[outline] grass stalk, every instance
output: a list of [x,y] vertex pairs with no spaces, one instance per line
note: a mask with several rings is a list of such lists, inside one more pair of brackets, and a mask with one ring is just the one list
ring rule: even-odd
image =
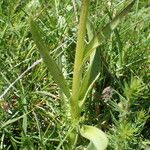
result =
[[82,75],[82,63],[84,51],[84,47],[85,45],[84,41],[86,33],[86,23],[88,14],[89,0],[83,0],[82,6],[81,9],[81,14],[79,24],[77,39],[76,53],[75,58],[74,68],[73,77],[72,93],[71,106],[71,111],[72,123],[74,123],[78,122],[80,113],[78,102],[79,92],[80,83]]
[[82,64],[84,51],[85,43],[84,41],[86,33],[86,25],[88,13],[89,4],[89,0],[83,0],[83,1],[81,9],[81,13],[79,23],[77,38],[77,42],[75,58],[74,66],[73,77],[72,90],[71,105],[70,104],[71,110],[71,123],[74,128],[74,129],[70,135],[70,147],[72,147],[73,148],[76,144],[77,139],[76,128],[77,130],[76,126],[78,125],[80,118],[79,98],[79,90],[81,82],[82,74]]

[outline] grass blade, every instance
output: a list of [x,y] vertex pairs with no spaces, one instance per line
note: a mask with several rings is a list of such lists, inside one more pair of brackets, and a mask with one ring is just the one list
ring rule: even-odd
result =
[[40,54],[48,69],[51,74],[51,75],[56,83],[57,83],[61,90],[63,91],[67,98],[70,98],[70,94],[68,86],[61,71],[58,66],[54,60],[49,54],[48,50],[42,39],[42,37],[39,31],[39,28],[35,21],[32,18],[30,21],[30,26],[32,35],[35,42],[38,48]]
[[8,125],[13,123],[23,118],[30,113],[32,112],[31,111],[27,112],[25,115],[25,113],[22,115],[18,117],[10,119],[3,123],[1,125],[0,129],[1,129],[7,126]]
[[[118,32],[117,27],[114,31],[114,35],[115,34],[118,47],[118,58],[119,66],[122,66],[123,62],[123,55],[122,48],[123,50],[121,39],[119,34],[119,30]],[[108,8],[106,6],[106,10],[111,21],[113,19],[112,16],[112,15]]]

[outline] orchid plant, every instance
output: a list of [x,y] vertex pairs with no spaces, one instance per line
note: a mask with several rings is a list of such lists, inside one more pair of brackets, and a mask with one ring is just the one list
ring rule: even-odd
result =
[[[118,25],[123,17],[130,11],[135,2],[135,0],[132,1],[119,13],[107,24],[94,35],[94,34],[87,39],[91,39],[87,42],[84,41],[87,35],[87,32],[91,32],[91,28],[87,25],[89,24],[88,19],[90,3],[90,0],[82,0],[81,10],[79,23],[78,28],[76,47],[76,51],[74,64],[74,68],[72,82],[72,86],[70,87],[61,70],[53,57],[49,55],[49,52],[47,47],[43,40],[41,33],[39,31],[39,27],[36,21],[37,18],[32,16],[30,20],[30,27],[31,31],[34,41],[43,60],[53,79],[57,84],[64,96],[63,101],[67,100],[69,103],[69,116],[68,114],[69,125],[71,128],[67,135],[66,135],[65,139],[68,139],[69,143],[69,149],[75,149],[78,137],[79,134],[84,137],[90,141],[89,145],[85,148],[88,150],[105,150],[108,144],[108,139],[106,134],[98,128],[93,126],[87,125],[84,124],[84,120],[81,113],[85,105],[84,105],[87,99],[87,97],[93,86],[93,85],[100,75],[100,69],[95,70],[94,68],[96,64],[94,60],[101,61],[97,56],[97,47],[101,46],[102,43],[106,42]],[[85,72],[85,63],[88,64],[87,70]],[[63,143],[63,140],[58,147],[58,150]]]

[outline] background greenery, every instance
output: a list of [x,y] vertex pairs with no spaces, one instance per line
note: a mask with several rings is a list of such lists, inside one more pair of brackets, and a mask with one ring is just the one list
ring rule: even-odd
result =
[[[39,25],[45,42],[48,47],[51,54],[56,60],[63,71],[66,78],[71,82],[72,76],[75,51],[77,27],[80,9],[80,1],[62,0],[63,1],[55,0],[48,1],[46,0],[28,0],[24,1],[20,0],[1,0],[0,3],[0,92],[0,149],[57,149],[59,145],[67,134],[69,128],[66,124],[67,115],[65,111],[65,106],[61,100],[59,91],[57,86],[53,81],[45,66],[41,60],[35,44],[32,39],[31,33],[29,27],[29,17],[33,15],[37,16]],[[149,117],[150,105],[150,52],[150,0],[137,0],[132,10],[122,21],[109,40],[98,48],[100,60],[101,75],[99,79],[95,84],[86,104],[86,108],[82,113],[85,118],[85,122],[90,125],[95,125],[107,133],[109,140],[108,150],[137,150],[146,149],[150,143],[150,131],[149,127],[150,121]],[[89,21],[95,32],[105,25],[115,14],[125,7],[127,1],[121,1],[115,0],[109,1],[91,0],[89,15]],[[78,146],[85,145],[87,141],[82,137],[78,142]],[[64,149],[66,142],[65,140],[60,149]],[[26,71],[22,76],[20,75]]]

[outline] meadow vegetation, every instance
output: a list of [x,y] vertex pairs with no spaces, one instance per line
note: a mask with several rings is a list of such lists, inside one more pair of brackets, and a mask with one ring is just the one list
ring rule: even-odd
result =
[[112,150],[146,150],[150,149],[150,64],[150,0],[114,0],[110,1],[102,0],[50,0],[1,0],[0,3],[0,150],[68,150],[101,150],[105,149]]

